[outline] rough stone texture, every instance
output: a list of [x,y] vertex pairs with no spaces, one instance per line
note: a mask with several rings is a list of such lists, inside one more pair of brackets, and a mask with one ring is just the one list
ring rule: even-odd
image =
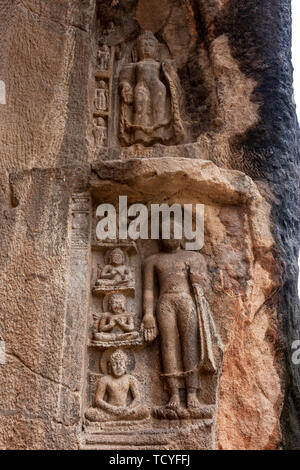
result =
[[90,51],[89,37],[86,31],[87,20],[85,14],[89,2],[71,1],[35,1],[30,0],[18,1],[1,1],[1,13],[0,24],[2,40],[1,55],[1,76],[7,85],[7,107],[1,107],[1,155],[2,169],[23,169],[35,167],[49,168],[86,160],[85,127],[85,118],[88,114],[87,103],[87,85]]
[[[72,321],[67,324],[66,299],[69,276],[69,257],[70,243],[68,237],[69,230],[70,192],[76,182],[76,170],[35,170],[7,175],[2,171],[1,178],[1,187],[8,190],[2,192],[1,217],[1,238],[3,245],[1,252],[2,269],[1,274],[1,327],[6,345],[6,364],[1,367],[1,438],[1,448],[67,448],[76,448],[77,444],[75,433],[79,421],[80,399],[80,375],[82,355],[76,354],[82,347],[82,339],[77,336],[81,326],[76,323],[76,313],[72,311]],[[66,343],[71,343],[73,350],[66,354],[64,350]],[[77,178],[80,186],[82,178]]]
[[[292,93],[292,70],[290,52],[290,0],[216,0],[210,1],[122,0],[113,8],[110,0],[2,0],[0,9],[1,59],[0,79],[6,84],[6,104],[0,104],[0,231],[1,283],[0,340],[5,341],[5,363],[0,365],[0,448],[5,449],[69,449],[98,447],[92,434],[82,437],[84,412],[91,399],[87,375],[93,359],[87,351],[92,307],[98,306],[91,297],[91,268],[96,253],[90,251],[89,222],[83,236],[74,216],[74,194],[86,194],[94,207],[101,202],[115,202],[119,194],[127,194],[130,202],[203,202],[207,206],[205,257],[211,263],[206,292],[224,347],[223,365],[215,391],[218,407],[215,423],[217,439],[207,440],[208,428],[170,437],[166,432],[162,441],[140,440],[140,448],[186,448],[255,449],[300,448],[300,368],[291,362],[292,342],[299,338],[300,320],[297,287],[299,239],[299,136]],[[113,47],[135,39],[140,28],[152,30],[168,48],[175,63],[183,92],[190,134],[188,142],[182,145],[120,148],[116,135],[111,144],[97,152],[91,143],[93,112],[95,60],[98,40],[110,21],[114,21],[120,30],[111,39]],[[138,357],[136,373],[151,401],[160,404],[165,398],[153,363],[159,362],[156,343]],[[112,442],[102,441],[102,448],[131,448],[126,438],[116,435]],[[144,255],[152,254],[156,247],[144,246]],[[149,376],[154,386],[147,389]]]
[[[227,23],[229,37],[234,56],[238,61],[243,72],[257,80],[259,84],[252,99],[260,99],[260,119],[257,124],[239,139],[238,146],[242,146],[245,157],[243,165],[247,173],[268,183],[273,194],[273,207],[272,216],[274,223],[274,231],[280,256],[285,268],[279,298],[282,329],[286,362],[284,367],[286,388],[285,402],[281,419],[284,446],[288,448],[299,449],[300,441],[299,413],[300,383],[300,369],[291,362],[291,345],[294,340],[299,338],[299,302],[297,292],[299,237],[299,135],[292,90],[291,41],[290,1],[261,2],[231,1]],[[239,25],[238,29],[230,28],[235,20]]]

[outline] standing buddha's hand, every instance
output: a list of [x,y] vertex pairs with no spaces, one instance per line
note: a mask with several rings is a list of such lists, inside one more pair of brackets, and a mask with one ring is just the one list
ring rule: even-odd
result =
[[154,340],[156,338],[157,334],[157,328],[156,321],[153,315],[147,314],[145,314],[145,315],[142,322],[141,328],[146,342],[150,342]]

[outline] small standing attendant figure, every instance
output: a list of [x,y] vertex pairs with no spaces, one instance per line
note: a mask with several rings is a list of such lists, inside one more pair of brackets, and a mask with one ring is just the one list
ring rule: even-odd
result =
[[98,56],[98,62],[100,70],[107,70],[109,66],[110,58],[110,52],[109,48],[105,43],[98,51],[97,58]]
[[95,105],[96,110],[99,111],[107,111],[108,107],[108,89],[107,85],[105,81],[101,80],[98,85],[98,88],[96,88]]
[[105,121],[102,117],[98,117],[95,122],[93,132],[94,141],[94,145],[96,149],[107,144],[107,129]]

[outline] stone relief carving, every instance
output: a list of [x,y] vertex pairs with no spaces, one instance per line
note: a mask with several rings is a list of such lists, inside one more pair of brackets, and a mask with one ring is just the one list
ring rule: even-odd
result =
[[98,273],[94,291],[99,292],[119,291],[133,294],[135,289],[135,285],[134,274],[130,266],[126,265],[126,260],[124,252],[119,248],[115,248],[108,251],[105,256],[107,263],[104,267],[98,265]]
[[93,131],[94,143],[95,148],[98,148],[106,145],[107,143],[107,127],[104,118],[100,117],[99,117],[97,118],[96,118]]
[[[231,336],[233,320],[237,329],[241,322],[250,323],[249,296],[243,287],[254,280],[251,250],[252,237],[247,233],[248,213],[238,205],[240,196],[236,188],[231,189],[237,203],[224,209],[223,185],[219,184],[219,193],[222,204],[206,204],[206,242],[201,253],[182,250],[181,241],[171,240],[137,240],[134,248],[129,246],[132,241],[97,241],[96,234],[97,216],[93,222],[94,242],[92,246],[92,314],[97,312],[93,331],[92,315],[89,320],[88,377],[94,376],[98,384],[87,385],[84,408],[88,422],[85,432],[85,439],[94,439],[104,447],[108,445],[106,431],[115,437],[116,448],[121,441],[127,443],[134,436],[136,448],[143,445],[152,447],[162,433],[174,449],[181,442],[180,427],[192,446],[196,436],[198,446],[200,438],[208,446],[214,446],[219,390],[223,386],[220,377],[222,369],[222,348],[218,333],[222,334],[222,341]],[[98,363],[106,352],[120,347],[136,359],[134,376],[142,386],[139,390],[144,403],[149,411],[148,419],[133,420],[129,427],[126,414],[123,409],[123,418],[113,418],[93,403],[98,387],[99,378]],[[95,200],[95,210],[100,201],[114,203],[120,179],[113,183],[108,193],[101,173],[98,184],[101,191],[93,193]],[[134,296],[121,291],[119,286],[132,276],[135,284]],[[211,177],[212,167],[202,163],[207,174],[196,179],[194,188],[210,177],[215,185],[215,173]],[[165,195],[165,186],[172,172],[172,161],[166,179],[157,178],[160,194]],[[104,281],[111,283],[109,291],[95,292],[95,287]],[[135,201],[139,198],[142,182],[132,182],[131,190],[135,191]],[[103,299],[107,294],[113,301],[112,305],[103,306]],[[190,185],[181,201],[190,201]],[[153,162],[153,170],[167,162]],[[242,247],[236,242],[247,236],[246,242]],[[180,160],[178,181],[181,177],[182,164]],[[150,181],[153,177],[147,166]],[[231,179],[236,184],[235,173]],[[271,282],[266,274],[266,283]],[[202,195],[199,188],[199,202]],[[103,401],[109,401],[107,394]],[[138,440],[142,434],[144,441]],[[257,272],[261,277],[260,266]],[[193,166],[190,162],[190,172]],[[96,274],[98,263],[100,267]]]
[[95,399],[95,408],[88,409],[85,416],[88,420],[96,422],[115,421],[125,420],[129,421],[142,420],[148,417],[149,413],[148,409],[141,404],[141,398],[139,390],[139,384],[135,377],[128,373],[127,364],[127,356],[125,352],[120,349],[112,351],[108,351],[101,361],[104,374],[98,381]]
[[136,60],[123,65],[120,75],[119,83],[120,101],[120,137],[122,144],[127,146],[138,143],[148,146],[157,143],[167,144],[174,143],[182,143],[185,139],[185,128],[182,113],[180,84],[175,67],[170,60],[162,60],[159,56],[159,42],[151,31],[145,31],[138,38],[132,54]]
[[111,108],[112,82],[113,78],[112,73],[114,66],[115,48],[107,45],[104,40],[100,40],[99,43],[100,47],[97,52],[96,61],[94,92],[93,115],[93,120],[91,133],[93,143],[92,150],[97,152],[103,147],[107,147],[109,143],[110,130],[111,124]]
[[135,314],[126,310],[126,297],[122,294],[114,293],[105,297],[103,302],[104,306],[104,312],[100,316],[96,315],[94,318],[94,322],[93,337],[96,342],[106,343],[116,345],[120,342],[124,342],[135,339],[139,337],[139,333],[136,329],[135,324]]
[[112,34],[116,31],[116,26],[114,22],[112,21],[110,21],[107,26],[103,31],[102,41],[105,42],[106,39]]
[[[135,264],[122,241],[107,240],[107,244],[95,240],[92,256],[93,271],[91,313],[88,325],[88,377],[94,380],[86,389],[85,417],[92,423],[98,440],[101,430],[110,430],[109,438],[103,433],[100,442],[104,445],[114,445],[106,440],[115,437],[116,446],[132,440],[137,447],[140,443],[138,430],[142,429],[143,445],[152,446],[170,431],[173,435],[167,439],[169,447],[182,445],[178,429],[182,427],[191,446],[214,446],[217,407],[223,348],[218,331],[225,343],[240,315],[249,320],[247,297],[240,279],[251,287],[251,241],[248,247],[235,246],[220,214],[223,206],[241,203],[247,190],[235,189],[236,175],[232,183],[224,173],[225,181],[219,189],[216,205],[210,199],[216,192],[215,185],[221,169],[209,184],[212,167],[195,165],[195,159],[214,159],[210,145],[211,133],[219,131],[213,127],[215,109],[210,101],[214,91],[213,75],[208,71],[210,55],[203,54],[202,45],[198,57],[195,52],[196,29],[191,28],[174,39],[174,32],[183,29],[186,18],[170,3],[170,11],[160,28],[154,28],[147,17],[142,24],[136,16],[121,18],[117,16],[116,2],[107,2],[99,17],[99,48],[94,55],[95,75],[90,104],[93,111],[95,149],[107,145],[107,152],[101,151],[101,158],[119,161],[97,166],[99,181],[92,183],[96,204],[101,200],[114,204],[116,193],[125,182],[129,197],[151,203],[173,198],[173,190],[157,188],[160,184],[168,186],[169,176],[174,174],[173,165],[177,168],[176,182],[180,187],[180,200],[186,202],[208,198],[210,227],[202,254],[181,249],[180,242],[175,240],[157,242],[141,241],[137,255],[139,262]],[[131,168],[135,169],[137,176],[141,173],[130,163],[124,172],[120,160],[133,160],[148,159],[138,163],[145,166],[145,179],[132,179]],[[126,366],[126,355],[117,347],[136,357],[135,377]],[[238,253],[242,253],[246,272],[237,277]],[[182,162],[173,163],[177,156],[189,158],[183,178]],[[190,100],[183,107],[181,84]],[[108,365],[101,368],[103,375],[99,377],[98,360]],[[191,194],[183,182],[193,180]],[[166,178],[153,177],[159,169]],[[193,123],[186,123],[185,108]],[[234,269],[229,273],[230,252]],[[141,394],[148,407],[141,407]],[[244,227],[240,239],[249,234]],[[219,251],[225,255],[223,264]],[[240,180],[239,184],[243,189],[245,182]],[[128,426],[125,421],[137,421]],[[140,269],[144,260],[143,277]],[[196,189],[203,184],[203,191]],[[184,44],[179,43],[185,37]]]
[[[204,39],[205,30],[210,30],[206,8],[195,14],[196,7],[189,1],[170,0],[156,1],[151,5],[151,0],[103,2],[98,0],[98,4],[96,41],[102,45],[97,57],[98,67],[104,71],[110,71],[113,78],[112,86],[109,90],[111,111],[109,127],[109,139],[121,159],[129,159],[128,151],[135,144],[139,144],[139,158],[148,158],[147,148],[154,148],[155,154],[160,157],[174,146],[173,152],[180,152],[182,157],[186,158],[193,153],[192,158],[207,159],[224,164],[228,157],[228,128],[231,135],[241,134],[239,127],[249,127],[249,118],[244,121],[234,119],[224,120],[224,115],[233,113],[233,107],[229,106],[232,89],[231,84],[233,69],[238,80],[246,79],[235,68],[235,64],[223,35],[215,41]],[[241,96],[236,102],[236,112],[242,116],[241,103],[248,100],[255,84],[249,79],[245,85],[247,96]],[[249,103],[250,121],[255,118],[257,112],[256,105]],[[110,49],[112,66],[106,67],[105,50]],[[228,71],[221,59],[224,53],[231,64]],[[101,151],[101,159],[109,159],[108,153]],[[201,29],[202,40],[196,45],[198,33]],[[176,150],[177,144],[186,144]],[[219,153],[214,152],[217,145]],[[236,96],[240,95],[237,87]],[[161,145],[168,149],[160,149]]]
[[[199,378],[199,372],[215,373],[217,368],[212,339],[216,334],[215,326],[201,286],[206,272],[206,265],[203,256],[199,253],[182,250],[180,246],[180,240],[161,240],[162,248],[161,252],[146,259],[144,267],[144,315],[142,323],[142,329],[145,341],[149,342],[153,341],[159,332],[163,372],[162,376],[165,381],[169,395],[169,401],[166,408],[173,408],[172,418],[193,417],[197,416],[196,410],[201,408],[197,394],[200,387]],[[170,418],[170,413],[163,407],[154,411],[156,418]],[[186,395],[186,409],[191,410],[191,414],[184,412],[180,397],[180,388],[184,388]],[[159,296],[156,306],[154,302],[154,285],[157,278],[159,286]]]
[[[207,274],[206,261],[200,253],[186,251],[181,248],[181,240],[171,240],[161,240],[161,251],[147,258],[144,263],[143,296],[143,317],[140,329],[137,325],[137,314],[127,311],[127,297],[122,292],[123,283],[135,283],[133,271],[127,263],[123,249],[116,247],[105,252],[104,260],[108,263],[100,266],[93,294],[97,293],[97,287],[103,297],[103,313],[94,314],[94,320],[91,345],[106,351],[121,347],[131,348],[145,347],[159,336],[159,341],[162,364],[160,375],[167,390],[169,398],[165,405],[157,406],[153,403],[151,409],[152,416],[157,419],[167,420],[190,419],[211,419],[214,412],[213,406],[209,406],[198,400],[201,386],[201,374],[215,374],[218,368],[220,343],[208,303],[205,297],[202,285]],[[88,412],[88,418],[92,421],[107,421],[107,416],[98,410],[93,409]],[[182,389],[186,394],[183,400]],[[154,293],[158,287],[158,296]],[[108,383],[115,379],[108,378]],[[102,389],[99,384],[98,390]]]
[[[97,275],[93,277],[93,327],[90,323],[90,359],[107,363],[93,393],[89,387],[87,420],[96,423],[108,423],[112,421],[141,421],[147,417],[155,422],[157,427],[172,426],[169,420],[185,420],[186,426],[192,426],[192,420],[207,419],[206,425],[211,427],[215,414],[215,393],[220,360],[221,343],[219,339],[204,288],[206,280],[207,268],[205,258],[199,253],[182,250],[178,240],[163,240],[160,251],[149,257],[142,250],[138,255],[144,261],[144,276],[132,262],[122,244],[104,252],[104,244],[95,248],[94,269],[98,266]],[[188,142],[187,123],[182,99],[183,95],[178,73],[180,61],[172,59],[178,52],[167,44],[169,37],[159,33],[159,41],[153,32],[144,30],[149,26],[134,27],[130,33],[121,21],[112,22],[113,14],[106,17],[98,38],[100,46],[96,56],[94,114],[94,140],[96,148],[106,145],[116,152],[132,152],[132,158],[153,156],[155,151],[162,148],[176,152],[179,144]],[[138,381],[126,370],[126,354],[119,347],[138,357],[139,379],[145,380],[149,391],[149,375],[156,373],[156,391],[147,402],[148,408],[141,407]],[[156,355],[155,372],[143,371],[151,367],[145,363],[155,350]],[[210,388],[214,389],[209,400],[203,391]],[[91,396],[95,396],[94,404],[91,403]],[[117,6],[118,2],[112,2],[110,6]]]
[[79,249],[84,249],[88,245],[89,237],[89,221],[90,199],[90,195],[87,193],[77,193],[72,196],[72,229],[71,242],[72,248]]
[[97,56],[99,68],[100,70],[105,71],[109,68],[110,60],[110,50],[108,45],[104,44],[98,51]]
[[95,110],[98,111],[107,111],[108,107],[108,87],[105,81],[104,80],[100,80],[97,86],[95,94]]

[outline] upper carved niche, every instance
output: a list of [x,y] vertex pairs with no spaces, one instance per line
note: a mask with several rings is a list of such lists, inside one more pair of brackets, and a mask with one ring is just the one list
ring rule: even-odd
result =
[[124,63],[119,77],[120,109],[119,128],[121,144],[127,146],[138,143],[148,146],[158,143],[167,145],[183,143],[187,135],[183,118],[182,94],[176,69],[171,60],[162,58],[162,49],[154,34],[148,30],[140,34],[131,52],[131,62]]
[[[245,156],[248,152],[244,137],[260,120],[260,101],[257,95],[258,83],[242,70],[236,56],[229,31],[221,33],[219,19],[224,13],[224,0],[206,0],[94,0],[97,6],[96,11],[95,43],[100,43],[100,50],[95,51],[94,58],[98,76],[109,78],[108,103],[106,111],[95,110],[96,113],[107,113],[107,139],[98,140],[91,148],[94,157],[104,159],[120,159],[164,157],[170,157],[180,152],[180,157],[210,160],[219,166],[247,171],[251,165]],[[89,142],[96,142],[91,136]],[[176,149],[170,147],[178,145]]]
[[97,315],[94,316],[94,326],[93,337],[94,343],[105,348],[118,345],[135,345],[140,337],[140,333],[136,330],[135,321],[136,314],[126,311],[126,297],[122,294],[114,293],[105,297],[103,303],[105,312],[99,316]]

